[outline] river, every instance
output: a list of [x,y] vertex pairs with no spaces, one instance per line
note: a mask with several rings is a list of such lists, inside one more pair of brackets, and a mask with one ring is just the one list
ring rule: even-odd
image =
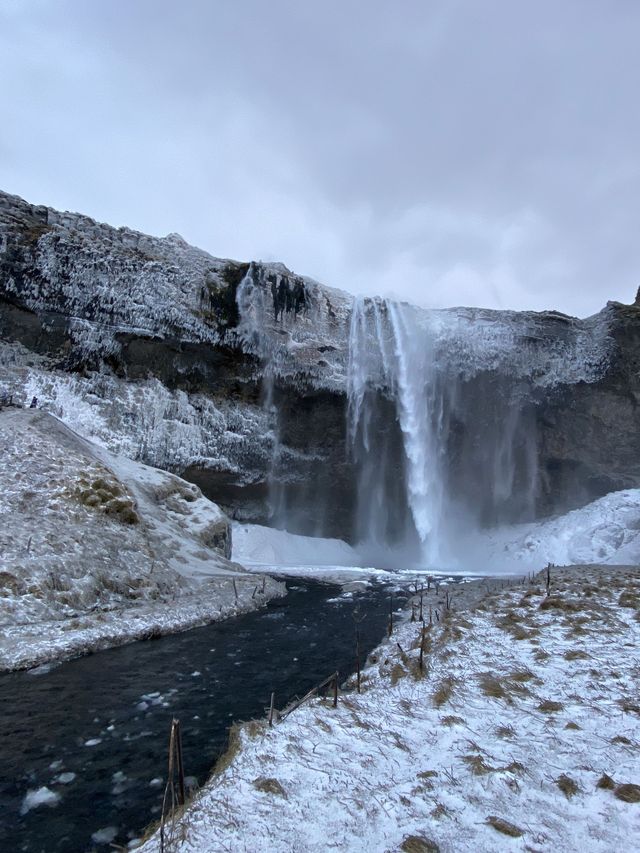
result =
[[[338,669],[344,679],[355,667],[354,608],[366,617],[359,623],[363,656],[381,641],[388,621],[389,586],[375,585],[354,594],[343,594],[340,587],[305,580],[288,582],[288,595],[253,613],[167,637],[132,644],[30,672],[11,673],[0,676],[0,719],[2,727],[2,752],[0,764],[0,850],[34,853],[108,851],[111,842],[124,846],[160,815],[171,718],[181,719],[185,772],[202,785],[219,755],[224,751],[231,722],[263,717],[273,689],[279,708]],[[40,788],[47,787],[52,802],[28,808]],[[394,608],[401,605],[408,596],[394,595]]]

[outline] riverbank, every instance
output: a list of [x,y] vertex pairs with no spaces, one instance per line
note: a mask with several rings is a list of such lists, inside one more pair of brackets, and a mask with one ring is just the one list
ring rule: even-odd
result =
[[286,595],[286,585],[268,576],[239,574],[234,578],[213,578],[196,592],[159,602],[107,611],[82,614],[70,619],[2,627],[3,636],[0,642],[0,672],[31,668],[48,663],[57,663],[104,649],[120,646],[131,642],[164,636],[240,615],[258,609],[271,599]]
[[[601,851],[626,848],[640,830],[638,759],[640,752],[640,709],[636,692],[640,670],[635,652],[640,642],[640,571],[637,567],[580,566],[552,570],[548,596],[544,574],[520,581],[481,581],[454,589],[452,609],[446,610],[447,588],[429,592],[422,604],[426,621],[423,671],[419,667],[421,626],[405,619],[372,655],[363,674],[363,692],[343,694],[336,709],[319,699],[310,702],[271,730],[263,722],[242,728],[227,764],[193,801],[173,831],[173,851],[304,851],[348,850],[425,852],[470,850]],[[160,849],[157,834],[142,849],[147,853]]]
[[31,667],[47,662],[61,660],[139,639],[175,632],[252,610],[273,597],[285,594],[285,585],[263,573],[257,576],[231,560],[231,528],[226,515],[195,486],[172,474],[114,454],[76,434],[55,417],[37,409],[0,408],[0,517],[0,671]]

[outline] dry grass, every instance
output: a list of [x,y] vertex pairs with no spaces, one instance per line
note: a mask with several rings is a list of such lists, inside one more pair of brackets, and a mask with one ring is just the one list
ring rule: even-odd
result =
[[498,699],[503,699],[511,703],[511,696],[505,685],[504,681],[500,680],[496,675],[490,672],[480,673],[478,678],[482,692],[487,696]]
[[561,711],[564,709],[564,705],[562,703],[550,700],[544,700],[538,705],[538,709],[546,713],[553,713]]
[[430,839],[423,836],[409,835],[404,838],[400,846],[400,850],[404,853],[439,853],[440,849],[436,843]]
[[637,611],[640,610],[640,597],[633,592],[629,591],[625,591],[620,596],[617,603],[622,607],[633,609]]
[[495,728],[495,733],[498,737],[505,738],[510,738],[515,736],[515,731],[512,726],[502,726],[502,725]]
[[486,823],[491,826],[497,831],[505,835],[515,838],[523,836],[523,832],[519,827],[503,818],[495,816],[487,816]]
[[445,726],[449,726],[450,727],[454,725],[465,724],[466,721],[462,718],[458,716],[452,715],[448,715],[440,719],[440,723]]
[[584,606],[578,600],[562,598],[556,595],[552,595],[543,599],[539,606],[540,609],[544,611],[551,609],[555,609],[563,612],[572,613],[578,612],[582,610]]
[[432,695],[432,699],[435,707],[439,708],[451,699],[456,683],[456,678],[449,676],[442,680]]
[[600,789],[609,790],[615,790],[616,785],[613,779],[604,772],[596,784],[596,788]]
[[617,735],[612,738],[610,742],[615,744],[632,745],[632,741],[628,738],[622,735]]
[[564,728],[570,730],[581,730],[581,726],[580,726],[576,723],[572,721],[568,721]]
[[498,769],[488,764],[480,754],[476,754],[474,755],[467,755],[463,757],[463,760],[470,769],[473,775],[480,776],[494,772]]
[[629,783],[625,783],[615,787],[614,792],[615,797],[627,803],[636,803],[640,802],[640,785]]
[[637,703],[628,699],[623,698],[618,700],[619,705],[625,713],[634,713],[640,715],[640,705]]
[[398,681],[407,676],[407,671],[403,665],[397,662],[393,667],[391,671],[390,676],[391,683],[394,687],[398,682]]
[[262,792],[287,798],[286,791],[278,780],[274,778],[259,777],[252,782],[256,789]]
[[580,791],[579,787],[575,781],[565,774],[561,774],[555,781],[558,787],[569,800]]
[[590,658],[590,655],[580,650],[570,650],[565,653],[564,658],[569,661],[576,660],[585,660]]
[[417,778],[424,779],[429,779],[434,778],[438,776],[438,772],[434,770],[426,770],[428,771],[423,771],[416,774]]

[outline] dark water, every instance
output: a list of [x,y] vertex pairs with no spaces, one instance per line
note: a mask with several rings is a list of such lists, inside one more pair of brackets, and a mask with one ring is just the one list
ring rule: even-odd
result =
[[[273,689],[279,708],[338,669],[344,678],[354,669],[354,606],[367,616],[361,624],[361,644],[364,655],[380,642],[388,621],[389,589],[378,585],[350,598],[340,597],[340,588],[312,582],[290,582],[288,596],[255,613],[162,639],[136,643],[72,661],[39,674],[15,673],[0,676],[0,851],[46,853],[112,849],[106,841],[94,842],[91,834],[111,826],[118,830],[112,841],[124,845],[159,815],[167,757],[167,742],[171,719],[176,716],[182,723],[185,772],[203,783],[226,743],[230,722],[263,716]],[[41,805],[21,815],[27,792],[45,786],[62,797],[56,806]],[[65,785],[59,778],[64,773],[76,776]],[[404,599],[396,594],[394,601],[399,607]]]

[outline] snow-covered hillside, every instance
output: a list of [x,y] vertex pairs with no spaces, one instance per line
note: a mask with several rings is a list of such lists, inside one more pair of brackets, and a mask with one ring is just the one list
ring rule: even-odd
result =
[[3,637],[0,646],[0,666],[9,668],[207,621],[257,605],[278,591],[278,584],[268,579],[263,595],[251,597],[257,582],[255,575],[248,577],[242,567],[225,558],[231,551],[229,522],[217,506],[202,496],[198,488],[173,475],[112,454],[77,435],[55,417],[40,411],[8,407],[0,410],[0,518],[0,623]]
[[[312,699],[273,728],[258,720],[240,730],[228,760],[176,822],[164,828],[172,853],[260,853],[268,849],[284,853],[323,853],[330,849],[367,853],[488,853],[512,851],[609,853],[637,849],[634,839],[640,838],[638,751],[640,744],[640,709],[637,696],[638,662],[633,652],[640,641],[640,569],[634,568],[581,567],[552,572],[552,596],[546,596],[543,577],[501,589],[496,581],[465,585],[464,593],[488,591],[466,612],[457,609],[460,593],[453,589],[455,611],[446,611],[433,586],[427,596],[428,607],[439,608],[442,618],[425,627],[423,670],[419,668],[421,625],[406,621],[373,654],[363,676],[363,694],[357,695],[353,677],[334,710],[331,700]],[[141,850],[159,853],[158,832]]]
[[517,571],[519,566],[536,569],[549,563],[557,565],[594,564],[628,565],[640,563],[640,489],[630,489],[611,493],[583,507],[560,516],[536,523],[517,525],[487,532],[470,547],[473,554],[468,565],[475,563],[485,571]]

